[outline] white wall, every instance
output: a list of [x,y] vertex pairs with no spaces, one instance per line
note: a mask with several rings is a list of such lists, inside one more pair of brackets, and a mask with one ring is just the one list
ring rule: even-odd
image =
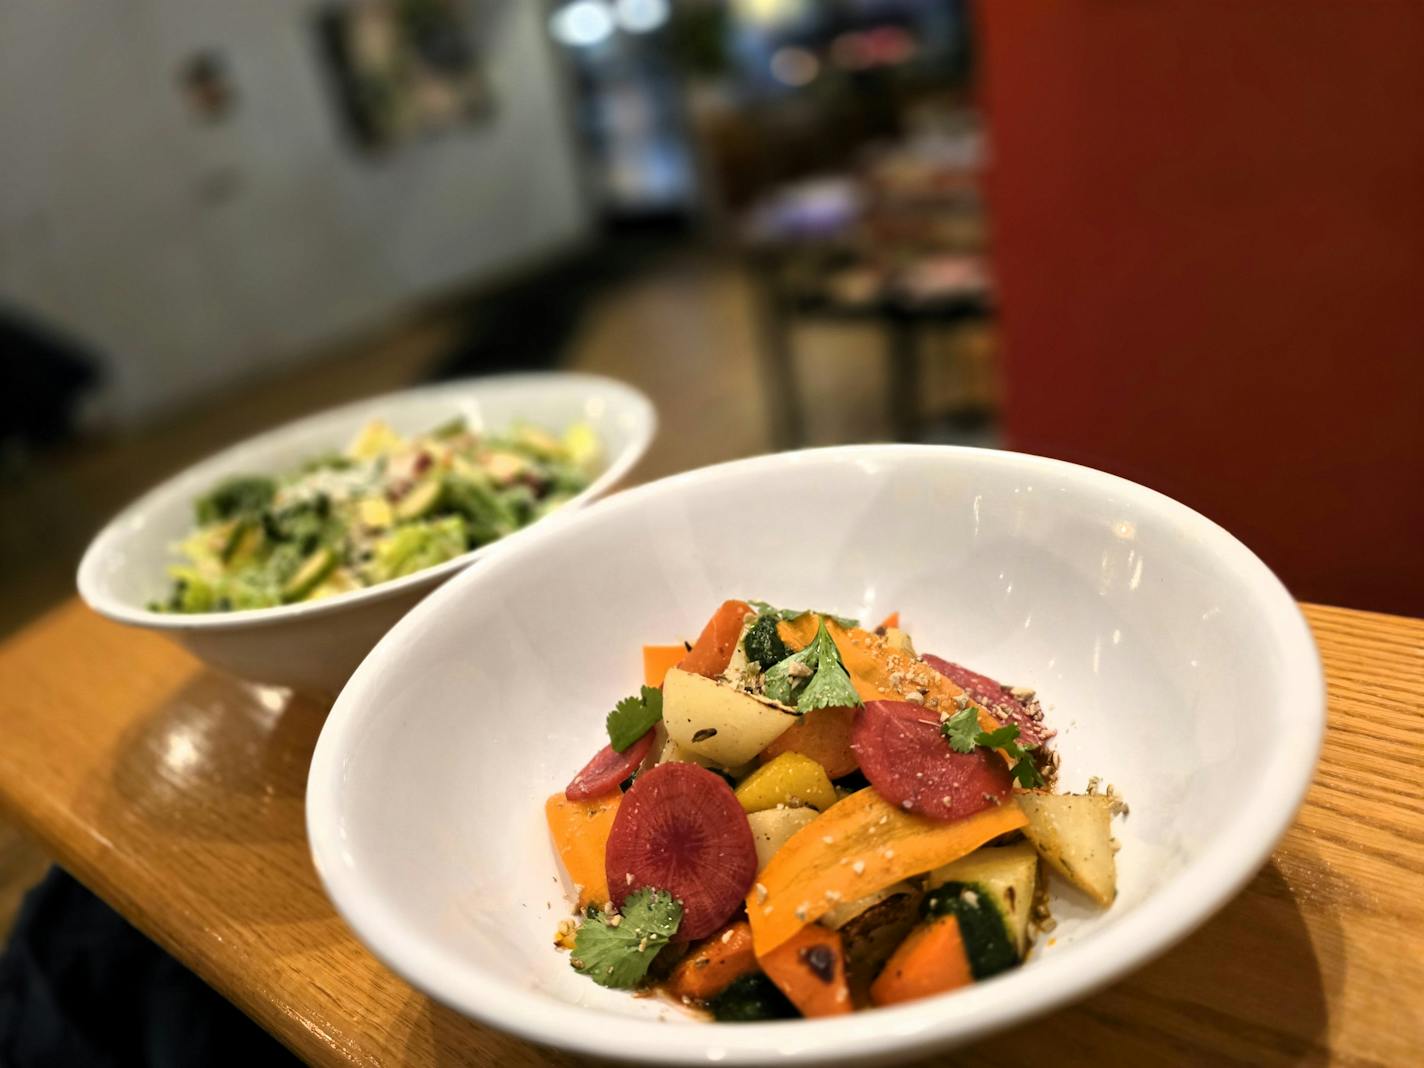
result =
[[[484,0],[492,14],[487,59],[496,102],[493,119],[376,159],[361,158],[345,145],[317,52],[313,3],[285,0],[123,0],[114,4],[7,0],[0,4],[0,301],[25,307],[95,347],[109,362],[109,409],[128,423],[284,359],[314,344],[378,322],[416,299],[576,240],[587,222],[540,4],[530,0]],[[177,67],[193,50],[220,48],[237,89],[237,108],[225,123],[206,126],[190,116],[176,86]]]

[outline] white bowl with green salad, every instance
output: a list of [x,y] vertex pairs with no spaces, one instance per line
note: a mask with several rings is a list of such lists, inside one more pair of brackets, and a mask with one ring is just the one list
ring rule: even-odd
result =
[[175,475],[127,507],[91,543],[78,568],[79,593],[94,610],[116,621],[166,633],[210,665],[249,680],[318,695],[335,694],[376,641],[414,604],[448,577],[547,516],[578,508],[614,487],[643,455],[657,427],[651,402],[635,388],[611,379],[569,372],[494,376],[418,388],[356,402],[296,421],[237,444]]

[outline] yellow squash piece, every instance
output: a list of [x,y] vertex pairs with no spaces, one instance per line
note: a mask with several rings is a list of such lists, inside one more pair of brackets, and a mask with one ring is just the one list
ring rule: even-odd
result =
[[1023,827],[1028,820],[1012,799],[959,821],[942,822],[909,813],[883,799],[871,786],[837,803],[795,835],[770,859],[747,898],[747,908],[759,958],[777,947],[804,926],[827,914],[838,902],[855,900],[899,881],[949,863],[998,836]]
[[736,788],[735,793],[745,812],[753,813],[782,806],[795,807],[808,805],[823,812],[837,802],[836,793],[823,767],[817,762],[799,753],[784,753],[755,771]]

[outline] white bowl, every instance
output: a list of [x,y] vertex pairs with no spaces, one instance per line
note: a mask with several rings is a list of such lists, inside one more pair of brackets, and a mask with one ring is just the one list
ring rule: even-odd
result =
[[317,601],[253,610],[191,614],[158,613],[145,606],[168,591],[167,566],[175,560],[173,545],[192,529],[194,501],[227,475],[246,473],[281,473],[322,452],[343,448],[367,421],[380,417],[402,433],[420,433],[462,414],[475,429],[499,430],[521,420],[556,430],[581,420],[590,424],[603,445],[604,467],[596,479],[563,508],[534,526],[552,523],[612,488],[643,455],[656,429],[655,409],[640,391],[612,379],[580,374],[554,373],[495,376],[418,388],[362,400],[293,422],[235,445],[169,479],[126,508],[99,533],[87,549],[78,571],[79,593],[93,609],[119,622],[161,631],[210,664],[244,678],[316,694],[334,695],[381,636],[429,591],[472,562],[524,539],[532,527],[414,575]]
[[[861,446],[776,455],[699,470],[625,492],[459,576],[396,625],[356,672],[327,719],[310,768],[306,818],[316,867],[338,909],[376,954],[416,986],[471,1016],[539,1042],[623,1061],[734,1063],[890,1060],[953,1045],[1081,997],[1157,955],[1223,905],[1255,873],[1290,822],[1309,782],[1324,728],[1323,675],[1310,634],[1292,598],[1261,561],[1225,531],[1177,502],[1116,477],[1060,462],[1008,453],[921,446]],[[1117,786],[1132,808],[1119,827],[1120,899],[1101,913],[1055,883],[1055,944],[1037,949],[1025,967],[962,991],[900,1007],[825,1020],[729,1025],[690,1022],[667,1004],[602,989],[573,972],[550,938],[568,908],[541,807],[605,741],[603,715],[641,681],[640,644],[693,637],[716,605],[733,596],[876,619],[898,609],[921,651],[938,652],[1009,682],[1037,687],[1059,736],[1063,786],[1081,790],[1092,773]]]

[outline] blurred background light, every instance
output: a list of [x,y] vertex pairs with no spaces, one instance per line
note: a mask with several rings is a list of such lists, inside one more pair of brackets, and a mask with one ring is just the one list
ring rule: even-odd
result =
[[770,68],[773,75],[779,82],[791,87],[805,86],[814,80],[819,72],[820,62],[812,52],[797,46],[785,46],[775,51],[770,60]]
[[670,10],[668,0],[617,0],[616,15],[619,26],[628,33],[648,33],[660,28],[668,21]]
[[560,43],[573,47],[590,47],[599,44],[612,35],[615,29],[614,14],[605,0],[575,0],[556,11],[550,18],[550,31]]

